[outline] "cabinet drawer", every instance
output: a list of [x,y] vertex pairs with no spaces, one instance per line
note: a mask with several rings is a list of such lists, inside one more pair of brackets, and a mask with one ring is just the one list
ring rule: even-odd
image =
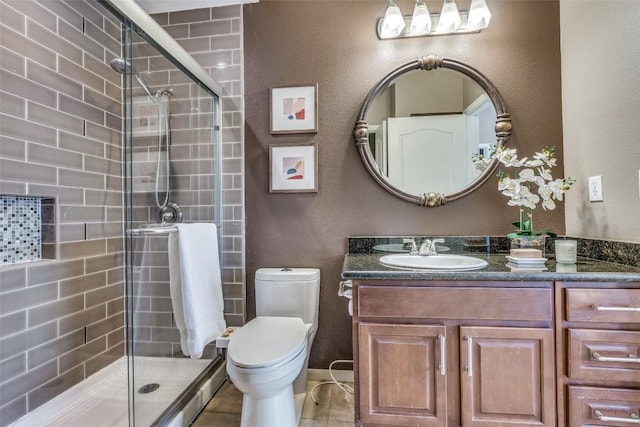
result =
[[627,323],[640,323],[640,289],[566,289],[567,313],[567,321],[598,322]]
[[569,329],[569,374],[570,378],[585,380],[640,382],[640,332],[627,331]]
[[640,424],[640,390],[632,390],[609,388],[579,387],[569,387],[569,427],[598,426],[611,426],[636,425]]
[[360,286],[358,290],[358,316],[367,318],[460,319],[495,320],[548,321],[552,320],[552,300],[551,289],[529,288],[462,288],[422,287]]

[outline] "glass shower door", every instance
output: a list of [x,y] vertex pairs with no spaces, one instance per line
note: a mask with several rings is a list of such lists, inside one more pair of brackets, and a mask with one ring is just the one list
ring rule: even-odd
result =
[[185,391],[198,382],[217,359],[217,351],[213,345],[206,346],[203,358],[193,360],[185,357],[181,349],[179,332],[176,326],[170,288],[168,245],[168,234],[175,231],[165,224],[181,218],[182,222],[206,222],[221,223],[220,183],[219,99],[196,82],[141,35],[129,27],[125,32],[125,43],[121,68],[125,78],[125,182],[127,277],[127,347],[129,378],[130,426],[163,425],[174,415],[177,400],[184,399]]

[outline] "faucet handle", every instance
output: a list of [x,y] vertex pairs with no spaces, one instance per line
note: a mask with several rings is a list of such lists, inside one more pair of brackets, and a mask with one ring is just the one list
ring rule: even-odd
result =
[[416,255],[418,252],[418,248],[414,238],[407,238],[403,239],[403,245],[405,244],[409,244],[410,246],[410,254],[412,255]]
[[438,238],[436,239],[432,239],[431,242],[431,254],[433,255],[437,255],[437,249],[436,244],[439,243],[444,243],[445,241],[446,240],[442,238]]
[[421,255],[437,255],[436,244],[437,243],[443,243],[445,239],[424,239],[422,243],[418,252]]

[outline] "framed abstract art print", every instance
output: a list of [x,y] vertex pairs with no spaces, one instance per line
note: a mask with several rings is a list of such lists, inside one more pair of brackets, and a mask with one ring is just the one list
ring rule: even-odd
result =
[[271,89],[271,102],[270,106],[271,116],[271,134],[304,133],[317,133],[317,85],[309,85],[307,86],[298,86],[276,87]]
[[271,144],[269,152],[270,174],[270,183],[269,192],[274,193],[318,192],[318,170],[317,147],[317,143],[303,143],[297,144]]

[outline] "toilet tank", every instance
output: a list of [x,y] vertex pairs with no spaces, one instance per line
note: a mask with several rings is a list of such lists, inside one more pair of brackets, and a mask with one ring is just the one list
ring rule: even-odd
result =
[[255,272],[256,316],[271,316],[294,317],[302,318],[305,324],[317,324],[319,302],[320,270],[313,268],[261,268]]

